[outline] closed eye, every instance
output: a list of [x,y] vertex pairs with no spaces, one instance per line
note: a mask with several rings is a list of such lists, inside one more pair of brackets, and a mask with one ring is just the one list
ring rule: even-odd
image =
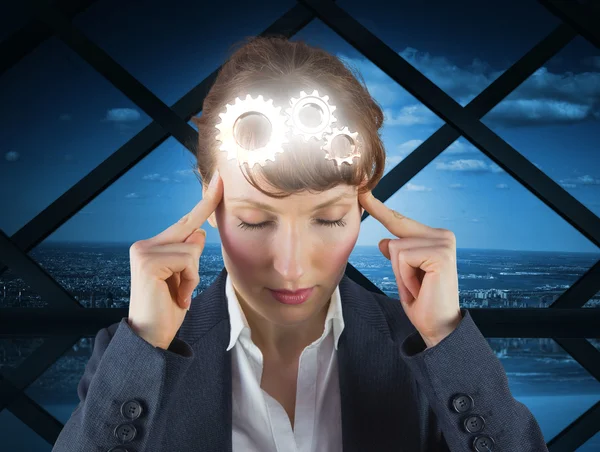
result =
[[[337,226],[342,227],[346,225],[345,221],[342,219],[331,221],[319,219],[314,220],[322,226],[333,227]],[[252,224],[248,223],[242,221],[238,226],[243,229],[247,229],[251,230],[262,229],[268,226],[270,222],[265,222],[256,224]]]

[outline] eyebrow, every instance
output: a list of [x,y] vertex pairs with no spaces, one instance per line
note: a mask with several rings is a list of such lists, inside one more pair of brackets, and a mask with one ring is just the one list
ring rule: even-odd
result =
[[[228,200],[234,202],[245,203],[267,211],[275,213],[278,213],[278,211],[269,205],[246,197],[233,197]],[[345,193],[340,195],[329,200],[319,204],[312,209],[313,212],[323,208],[334,204],[344,199],[348,199],[355,198],[357,195]]]

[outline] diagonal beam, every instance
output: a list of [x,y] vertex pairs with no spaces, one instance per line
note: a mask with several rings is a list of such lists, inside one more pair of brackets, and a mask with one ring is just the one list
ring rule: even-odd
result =
[[558,309],[580,307],[581,307],[599,291],[600,273],[600,259],[574,283],[557,299],[548,308]]
[[[4,406],[8,400],[19,401],[16,406],[9,405],[9,409],[27,425],[47,440],[50,444],[54,444],[63,426],[59,429],[55,428],[58,421],[28,397],[23,391],[27,385],[23,385],[18,393],[19,382],[33,381],[62,355],[63,340],[53,338],[49,340],[40,348],[49,361],[44,363],[35,353],[26,359],[19,369],[31,369],[42,363],[41,372],[30,370],[15,377],[16,383],[1,376],[3,382],[0,386],[0,406]],[[169,136],[156,121],[135,137],[141,137],[136,144],[152,142],[154,146],[138,148],[134,146],[129,147],[130,153],[121,152],[111,161],[113,166],[104,166],[104,172],[95,173],[93,177],[87,177],[84,185],[88,190],[88,200],[73,212],[65,201],[70,196],[58,198],[64,201],[55,205],[54,209],[45,208],[46,216],[55,219],[54,223],[63,223],[98,194],[96,191],[91,197],[89,193],[102,184],[98,181],[110,179],[111,183],[118,178],[114,175],[126,166],[128,170],[136,162],[149,153]],[[296,5],[259,35],[278,34],[291,37],[314,19],[313,15],[300,5]],[[174,114],[187,120],[199,111],[203,100],[218,71],[218,69],[174,105]],[[36,226],[41,233],[35,236],[37,243],[33,240],[29,242],[29,250],[39,243],[49,234],[43,225],[39,223]],[[56,216],[60,209],[71,212],[65,217]],[[22,269],[23,262],[11,260],[10,264]],[[0,246],[0,252],[13,247],[3,242]],[[66,338],[70,348],[75,340]],[[19,275],[27,279],[26,272]],[[3,265],[0,274],[7,268]],[[140,153],[144,153],[143,157],[137,158]],[[58,25],[64,18],[59,17]],[[70,197],[77,199],[73,192]],[[39,214],[35,219],[41,219]],[[16,245],[23,250],[23,246]]]
[[600,401],[598,401],[584,413],[547,443],[548,448],[550,452],[566,452],[579,450],[578,448],[582,446],[597,433],[600,431]]
[[600,4],[597,0],[589,1],[586,3],[576,1],[554,0],[539,0],[539,2],[558,18],[572,27],[595,46],[600,50]]
[[600,219],[558,184],[539,169],[442,90],[337,5],[329,0],[298,0],[311,10],[325,23],[339,35],[360,52],[367,57],[384,72],[451,126],[523,185],[593,243],[600,247]]
[[149,116],[159,123],[161,127],[186,147],[193,153],[193,145],[198,139],[197,131],[179,116],[153,93],[121,66],[102,49],[77,29],[66,16],[44,0],[31,0],[36,6],[31,12],[37,16],[38,20],[45,23],[53,29],[57,35],[83,59],[102,75],[118,89],[127,96]]
[[0,228],[0,264],[9,263],[12,270],[19,275],[26,275],[25,280],[35,292],[49,300],[52,299],[54,304],[57,308],[68,309],[77,309],[83,307],[66,290],[33,259],[27,254],[21,251],[5,233]]
[[[11,238],[18,248],[27,252],[36,247],[129,170],[150,153],[170,136],[155,120],[154,121],[146,127],[67,191],[14,234]],[[217,76],[220,66],[171,107],[177,116],[187,121],[201,110],[202,102]],[[260,34],[260,36],[280,34],[290,37],[296,34],[315,17],[302,6],[296,5]],[[0,262],[0,277],[7,267]],[[23,279],[27,280],[28,271],[20,275]],[[4,251],[0,243],[0,254]],[[13,267],[9,260],[8,264]]]
[[[314,12],[325,23],[344,39],[429,108],[523,185],[595,244],[599,246],[600,232],[600,219],[562,188],[483,124],[466,109],[462,107],[443,91],[403,59],[338,6],[329,1],[299,0]],[[584,362],[586,369],[593,365],[589,362]],[[397,180],[394,192],[400,187]],[[599,356],[596,350],[595,359]]]
[[[0,78],[7,71],[32,52],[39,46],[48,39],[54,36],[54,31],[48,25],[37,20],[32,20],[19,30],[13,33],[7,38],[0,42]],[[71,20],[94,4],[98,0],[56,0],[55,3],[58,8],[64,12],[66,17]]]

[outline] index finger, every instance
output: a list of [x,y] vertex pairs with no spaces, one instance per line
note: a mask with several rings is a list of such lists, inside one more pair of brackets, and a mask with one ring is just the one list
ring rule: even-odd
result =
[[147,241],[157,245],[162,244],[182,242],[201,226],[215,210],[221,201],[223,194],[223,187],[220,175],[217,170],[215,174],[216,180],[214,181],[215,185],[208,188],[204,196],[194,207],[191,211],[174,224],[154,237]]
[[396,211],[388,207],[382,202],[373,196],[371,189],[365,193],[358,196],[359,202],[365,210],[382,224],[386,229],[399,238],[406,237],[431,237],[436,236],[435,230],[430,227],[408,217],[402,215]]

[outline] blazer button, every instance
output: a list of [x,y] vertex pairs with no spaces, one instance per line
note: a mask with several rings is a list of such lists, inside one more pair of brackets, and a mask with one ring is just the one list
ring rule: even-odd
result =
[[120,424],[115,428],[114,433],[115,437],[124,442],[128,442],[133,440],[135,438],[137,431],[133,424]]
[[138,418],[142,413],[142,408],[140,403],[136,400],[132,399],[127,401],[122,404],[120,409],[122,416],[126,419],[130,420],[134,420]]
[[473,408],[474,402],[471,396],[467,394],[458,394],[453,400],[452,402],[454,410],[459,413],[464,413],[469,411]]
[[124,448],[120,446],[116,446],[107,451],[108,452],[129,452],[128,449]]
[[464,420],[464,426],[466,431],[471,433],[475,433],[480,431],[484,429],[485,422],[483,417],[478,415],[474,415],[469,417]]
[[495,444],[494,440],[490,437],[485,435],[475,437],[473,442],[473,446],[475,451],[480,452],[488,452],[493,450]]

